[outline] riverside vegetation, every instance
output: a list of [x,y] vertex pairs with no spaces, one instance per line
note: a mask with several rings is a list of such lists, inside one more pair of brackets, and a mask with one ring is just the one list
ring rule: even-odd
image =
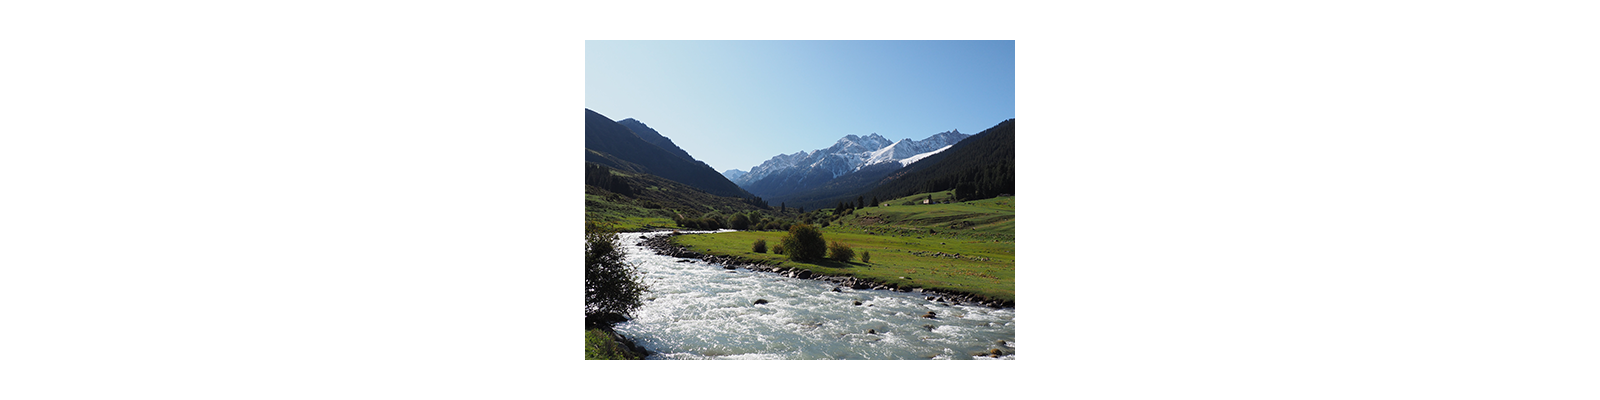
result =
[[811,255],[796,261],[791,255],[753,251],[752,243],[759,241],[782,243],[789,232],[776,230],[746,231],[673,236],[671,242],[696,252],[738,258],[754,264],[804,269],[820,275],[845,276],[871,281],[975,295],[1012,304],[1015,298],[1015,256],[1014,251],[1015,197],[1007,196],[963,202],[953,201],[953,191],[917,194],[880,203],[877,207],[837,210],[817,210],[814,218],[826,225],[818,230],[825,239],[862,256],[837,259]]

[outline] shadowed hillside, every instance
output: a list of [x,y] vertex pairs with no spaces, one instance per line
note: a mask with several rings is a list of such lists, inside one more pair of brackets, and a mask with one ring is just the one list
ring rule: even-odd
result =
[[627,127],[591,110],[586,109],[585,121],[586,125],[585,133],[586,161],[601,164],[624,171],[650,174],[681,183],[715,195],[748,198],[753,196],[704,163],[687,159],[659,146],[648,142]]

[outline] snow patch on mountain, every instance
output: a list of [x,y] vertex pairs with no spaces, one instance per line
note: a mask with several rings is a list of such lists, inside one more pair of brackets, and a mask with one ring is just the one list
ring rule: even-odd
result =
[[899,161],[903,167],[907,166],[920,160],[953,147],[953,145],[947,145],[930,152],[918,154],[901,160]]

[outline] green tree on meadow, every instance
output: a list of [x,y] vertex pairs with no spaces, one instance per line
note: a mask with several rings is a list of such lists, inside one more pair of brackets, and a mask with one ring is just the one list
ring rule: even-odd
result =
[[809,224],[798,224],[791,226],[788,234],[783,237],[780,242],[786,254],[792,261],[809,261],[822,259],[827,249],[827,244],[820,230]]

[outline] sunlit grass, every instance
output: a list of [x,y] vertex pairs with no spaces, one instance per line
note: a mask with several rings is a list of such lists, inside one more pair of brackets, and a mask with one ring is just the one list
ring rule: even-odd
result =
[[822,230],[826,240],[840,242],[853,248],[858,255],[864,251],[871,252],[871,263],[862,263],[858,258],[847,263],[829,261],[801,262],[791,261],[784,255],[751,252],[752,244],[758,239],[773,243],[780,242],[786,231],[750,231],[678,236],[673,241],[702,253],[735,256],[769,265],[802,268],[819,274],[852,276],[880,282],[973,293],[1000,300],[1015,300],[1014,197],[1003,197],[957,204],[873,207],[858,210]]

